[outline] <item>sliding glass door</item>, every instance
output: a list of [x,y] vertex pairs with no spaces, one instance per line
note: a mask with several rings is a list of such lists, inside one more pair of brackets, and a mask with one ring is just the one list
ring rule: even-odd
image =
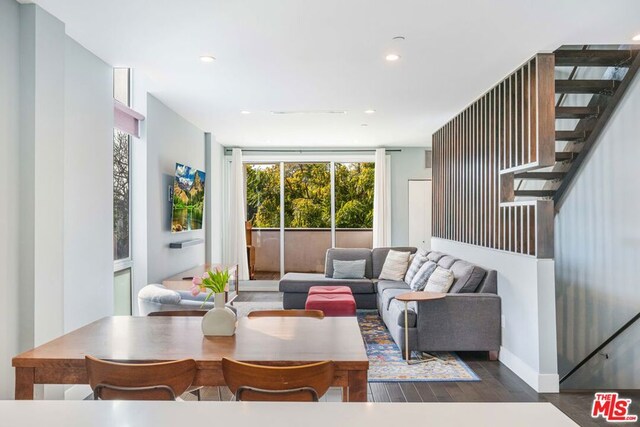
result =
[[247,236],[249,267],[253,280],[278,280],[283,273],[291,272],[323,273],[326,250],[332,247],[359,247],[372,248],[372,236],[374,176],[374,163],[354,162],[345,163],[331,162],[268,162],[262,163],[245,163],[246,204],[248,228]]
[[331,183],[330,163],[284,163],[284,206],[285,210],[284,221],[284,272],[304,272],[315,273],[324,271],[324,260],[327,249],[332,247]]

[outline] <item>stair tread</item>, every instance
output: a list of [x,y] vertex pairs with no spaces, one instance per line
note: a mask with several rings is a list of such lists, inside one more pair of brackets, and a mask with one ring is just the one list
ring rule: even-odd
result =
[[518,190],[514,191],[514,196],[533,197],[553,197],[556,191],[557,190]]
[[546,180],[550,180],[563,179],[567,172],[560,172],[554,171],[552,172],[524,172],[516,174],[514,177],[518,179],[527,179]]
[[556,119],[576,119],[589,117],[596,116],[600,113],[600,108],[596,106],[597,107],[556,107]]
[[578,94],[587,94],[592,93],[603,94],[603,93],[612,94],[618,87],[621,81],[615,80],[592,80],[581,79],[577,80],[555,80],[555,93]]
[[555,153],[555,157],[556,161],[565,161],[574,159],[574,158],[579,154],[575,152],[571,152],[561,151],[562,152],[557,152]]
[[622,66],[630,63],[637,53],[635,50],[555,50],[555,66]]
[[556,141],[582,141],[587,138],[589,133],[586,131],[555,131],[555,137]]

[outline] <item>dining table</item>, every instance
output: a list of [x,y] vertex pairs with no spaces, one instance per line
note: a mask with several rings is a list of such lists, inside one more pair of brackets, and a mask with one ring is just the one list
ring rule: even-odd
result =
[[196,360],[197,372],[192,386],[225,386],[221,363],[223,358],[270,366],[291,366],[332,360],[335,370],[333,386],[342,388],[342,401],[363,402],[367,401],[367,374],[369,362],[356,317],[326,317],[322,319],[299,317],[239,317],[234,336],[204,336],[201,330],[201,317],[159,317],[113,316],[103,318],[14,357],[11,362],[15,370],[15,398],[21,400],[34,399],[34,384],[88,384],[84,356],[89,355],[105,360],[128,363],[146,363],[170,361],[188,358]]

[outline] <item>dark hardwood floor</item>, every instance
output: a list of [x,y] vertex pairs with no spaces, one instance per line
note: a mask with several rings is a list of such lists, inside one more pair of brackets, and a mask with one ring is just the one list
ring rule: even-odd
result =
[[[488,361],[486,353],[457,353],[476,373],[481,378],[480,382],[403,382],[369,383],[368,401],[377,402],[550,402],[561,410],[581,426],[589,426],[610,425],[601,419],[595,420],[590,417],[594,391],[564,391],[552,394],[539,394],[509,369],[498,361]],[[283,295],[278,292],[241,292],[236,301],[281,301]],[[203,394],[204,400],[231,400],[231,394],[227,388],[207,389]],[[640,415],[640,389],[629,391],[619,391],[622,397],[633,399],[630,413]],[[340,389],[333,389],[322,399],[328,401],[341,401]]]

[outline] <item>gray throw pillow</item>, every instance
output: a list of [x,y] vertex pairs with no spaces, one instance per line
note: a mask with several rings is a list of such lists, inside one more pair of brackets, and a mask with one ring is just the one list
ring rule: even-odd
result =
[[410,288],[414,291],[422,291],[425,287],[430,277],[437,267],[437,264],[431,261],[426,261],[420,268],[413,278],[410,284]]
[[424,263],[428,261],[427,254],[423,250],[419,250],[415,255],[412,260],[410,259],[409,267],[405,275],[405,282],[409,285],[411,285],[412,280]]
[[334,269],[332,278],[337,279],[363,279],[365,274],[366,260],[362,260],[346,261],[337,260],[333,260],[333,267]]

